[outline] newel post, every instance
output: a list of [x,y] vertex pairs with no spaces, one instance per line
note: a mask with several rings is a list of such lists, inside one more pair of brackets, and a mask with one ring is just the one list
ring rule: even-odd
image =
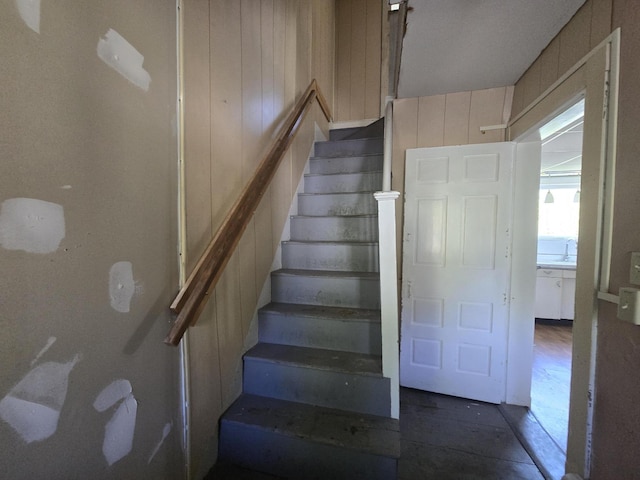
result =
[[381,309],[382,350],[383,376],[389,378],[391,383],[391,418],[399,418],[400,401],[399,396],[399,336],[397,275],[395,202],[401,193],[394,191],[381,191],[373,194],[378,203],[379,246]]

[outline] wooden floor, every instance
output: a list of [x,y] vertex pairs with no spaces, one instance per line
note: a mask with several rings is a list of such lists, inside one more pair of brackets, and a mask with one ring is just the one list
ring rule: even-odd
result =
[[565,322],[537,320],[535,330],[535,342],[532,381],[532,402],[531,411],[556,443],[566,454],[570,382],[571,374],[572,329],[570,322]]
[[[399,480],[418,480],[431,478],[445,480],[471,479],[541,480],[543,476],[521,444],[511,424],[506,421],[498,406],[453,397],[401,388],[401,457],[399,461]],[[538,322],[536,326],[532,388],[532,413],[562,450],[566,452],[566,446],[572,337],[570,324]],[[204,480],[264,480],[277,478],[269,475],[218,464]],[[527,416],[526,408],[513,406],[517,413]],[[563,471],[563,462],[558,462],[557,469]],[[547,440],[538,440],[546,445]]]
[[[405,388],[401,388],[400,430],[401,434],[401,456],[398,463],[398,480],[421,480],[425,479],[456,480],[544,480],[543,476],[496,405]],[[217,465],[204,480],[269,480],[279,478],[227,465]]]

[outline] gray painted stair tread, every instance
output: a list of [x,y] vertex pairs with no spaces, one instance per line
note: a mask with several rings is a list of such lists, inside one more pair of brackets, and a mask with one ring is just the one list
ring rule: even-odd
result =
[[378,215],[368,214],[364,214],[360,215],[295,215],[290,218],[308,218],[312,219],[329,218],[337,218],[335,217],[342,218],[346,217],[349,218],[358,218],[377,219]]
[[245,354],[245,360],[262,361],[321,370],[382,377],[382,361],[381,356],[331,350],[265,343],[259,343]]
[[358,172],[354,172],[324,173],[306,173],[305,178],[315,177],[319,177],[334,178],[340,176],[344,177],[347,176],[361,176],[379,174],[383,172],[380,170],[371,170],[373,171]]
[[342,278],[366,278],[375,279],[379,278],[379,272],[354,272],[346,271],[312,270],[286,269],[281,269],[273,272],[272,275],[289,276],[319,277]]
[[353,321],[369,322],[380,323],[380,310],[368,309],[323,306],[299,304],[277,303],[273,302],[262,308],[261,311],[301,317],[306,317],[325,318],[334,320]]
[[347,155],[337,156],[333,156],[315,155],[310,157],[310,160],[316,160],[325,159],[338,160],[341,158],[347,159],[350,158],[366,158],[375,159],[384,157],[382,153],[360,153],[362,154]]
[[393,419],[371,415],[355,413],[247,394],[242,394],[225,414],[222,421],[242,423],[256,428],[274,431],[280,434],[310,440],[316,442],[394,458],[400,458],[400,441],[399,422]]
[[282,244],[297,245],[307,245],[330,246],[334,245],[341,246],[339,245],[358,246],[378,246],[379,242],[350,241],[319,241],[311,240],[307,241],[295,240],[289,240],[281,242]]

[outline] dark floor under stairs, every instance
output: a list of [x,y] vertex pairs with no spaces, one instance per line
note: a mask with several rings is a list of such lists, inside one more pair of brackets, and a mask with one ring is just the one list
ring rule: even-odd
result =
[[383,142],[380,121],[370,127],[332,131],[330,141],[316,143],[315,152],[304,180],[304,192],[298,196],[298,214],[290,219],[290,239],[282,244],[282,269],[272,272],[272,302],[259,311],[259,343],[244,355],[243,394],[221,418],[218,462],[286,478],[323,479],[393,479],[397,477],[397,461],[400,455],[399,421],[390,418],[390,382],[382,376],[378,255],[377,206],[372,193],[381,189]]

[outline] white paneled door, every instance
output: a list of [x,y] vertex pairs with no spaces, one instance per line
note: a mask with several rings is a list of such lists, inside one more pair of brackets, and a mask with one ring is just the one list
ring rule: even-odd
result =
[[512,143],[488,144],[406,150],[406,169],[402,307],[401,368],[401,384],[407,387],[495,403],[505,400],[510,271],[510,235],[512,192],[512,168],[516,145]]

